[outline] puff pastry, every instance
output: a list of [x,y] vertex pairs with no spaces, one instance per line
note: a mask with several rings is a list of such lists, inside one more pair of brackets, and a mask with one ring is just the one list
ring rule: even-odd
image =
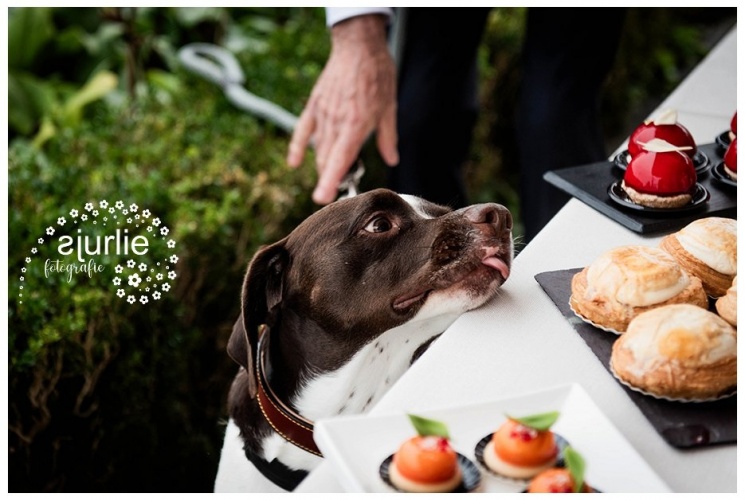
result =
[[710,217],[692,222],[677,232],[664,237],[660,243],[660,247],[674,257],[687,272],[701,279],[706,293],[715,298],[725,294],[737,272],[737,240],[736,221],[728,218]]
[[723,296],[718,299],[715,304],[716,309],[720,316],[736,328],[737,326],[737,275],[733,280],[732,285]]
[[703,308],[685,304],[677,304],[657,308],[641,314],[631,321],[627,330],[613,345],[610,361],[611,369],[620,380],[651,395],[664,398],[686,400],[707,400],[734,393],[737,383],[737,331],[719,316]]
[[642,312],[667,304],[688,303],[702,307],[707,307],[708,302],[700,279],[687,274],[671,256],[658,248],[639,246],[622,246],[606,252],[572,278],[570,304],[574,311],[582,317],[600,326],[614,330],[620,333],[625,331],[630,321]]

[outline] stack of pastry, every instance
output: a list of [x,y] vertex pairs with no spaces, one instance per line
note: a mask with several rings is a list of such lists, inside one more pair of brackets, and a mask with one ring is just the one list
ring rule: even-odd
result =
[[631,387],[654,396],[675,400],[698,401],[714,399],[731,394],[737,389],[737,331],[720,317],[706,309],[686,304],[678,304],[657,308],[641,314],[631,321],[627,330],[613,345],[610,362],[612,370],[619,379]]
[[574,312],[584,319],[598,326],[620,333],[624,332],[632,319],[645,311],[669,304],[687,303],[706,308],[708,301],[700,279],[687,273],[669,254],[658,248],[639,246],[622,246],[606,252],[572,278],[570,304]]
[[703,283],[704,289],[709,296],[716,298],[725,295],[737,273],[737,238],[736,221],[728,218],[714,217],[709,217],[694,221],[678,231],[663,238],[659,247],[668,253],[689,273],[699,278]]

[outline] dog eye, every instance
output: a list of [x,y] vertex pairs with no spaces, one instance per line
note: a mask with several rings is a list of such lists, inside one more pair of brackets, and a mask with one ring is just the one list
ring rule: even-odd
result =
[[381,233],[389,231],[393,228],[393,224],[386,217],[379,216],[370,221],[364,228],[364,230],[370,233]]

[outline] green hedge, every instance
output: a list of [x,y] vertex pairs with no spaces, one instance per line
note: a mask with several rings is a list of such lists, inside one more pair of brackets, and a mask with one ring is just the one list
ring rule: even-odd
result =
[[[313,168],[291,170],[284,165],[288,137],[228,104],[219,89],[177,68],[171,73],[177,85],[170,93],[151,85],[133,101],[122,100],[120,104],[98,101],[88,105],[83,119],[74,127],[57,126],[56,133],[38,149],[29,138],[15,137],[9,149],[9,357],[10,491],[211,491],[226,417],[226,393],[237,366],[225,354],[225,343],[239,310],[240,288],[247,263],[260,245],[279,239],[314,209],[309,197],[313,181]],[[91,277],[76,276],[68,284],[66,275],[45,276],[41,263],[24,261],[48,227],[77,207],[100,200],[134,202],[162,218],[178,245],[175,287],[157,303],[128,305],[111,291],[113,259],[97,258],[106,270]],[[297,111],[324,62],[327,45],[322,17],[312,11],[298,11],[279,28],[268,33],[262,50],[243,52],[241,63],[259,93]],[[165,256],[151,253],[147,255],[157,261]],[[290,85],[278,84],[286,77]]]

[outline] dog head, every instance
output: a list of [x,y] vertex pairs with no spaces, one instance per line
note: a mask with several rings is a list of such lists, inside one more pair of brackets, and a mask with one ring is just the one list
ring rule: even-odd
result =
[[249,265],[242,292],[242,315],[236,323],[228,345],[229,355],[247,370],[250,395],[256,394],[254,365],[260,325],[267,325],[271,334],[284,337],[271,345],[281,345],[283,366],[302,376],[304,371],[323,372],[338,368],[361,347],[386,331],[410,321],[424,320],[442,314],[458,314],[479,306],[492,297],[508,276],[513,255],[511,215],[507,209],[497,204],[476,205],[455,211],[417,198],[379,189],[326,206],[309,217],[286,238],[259,251]]

